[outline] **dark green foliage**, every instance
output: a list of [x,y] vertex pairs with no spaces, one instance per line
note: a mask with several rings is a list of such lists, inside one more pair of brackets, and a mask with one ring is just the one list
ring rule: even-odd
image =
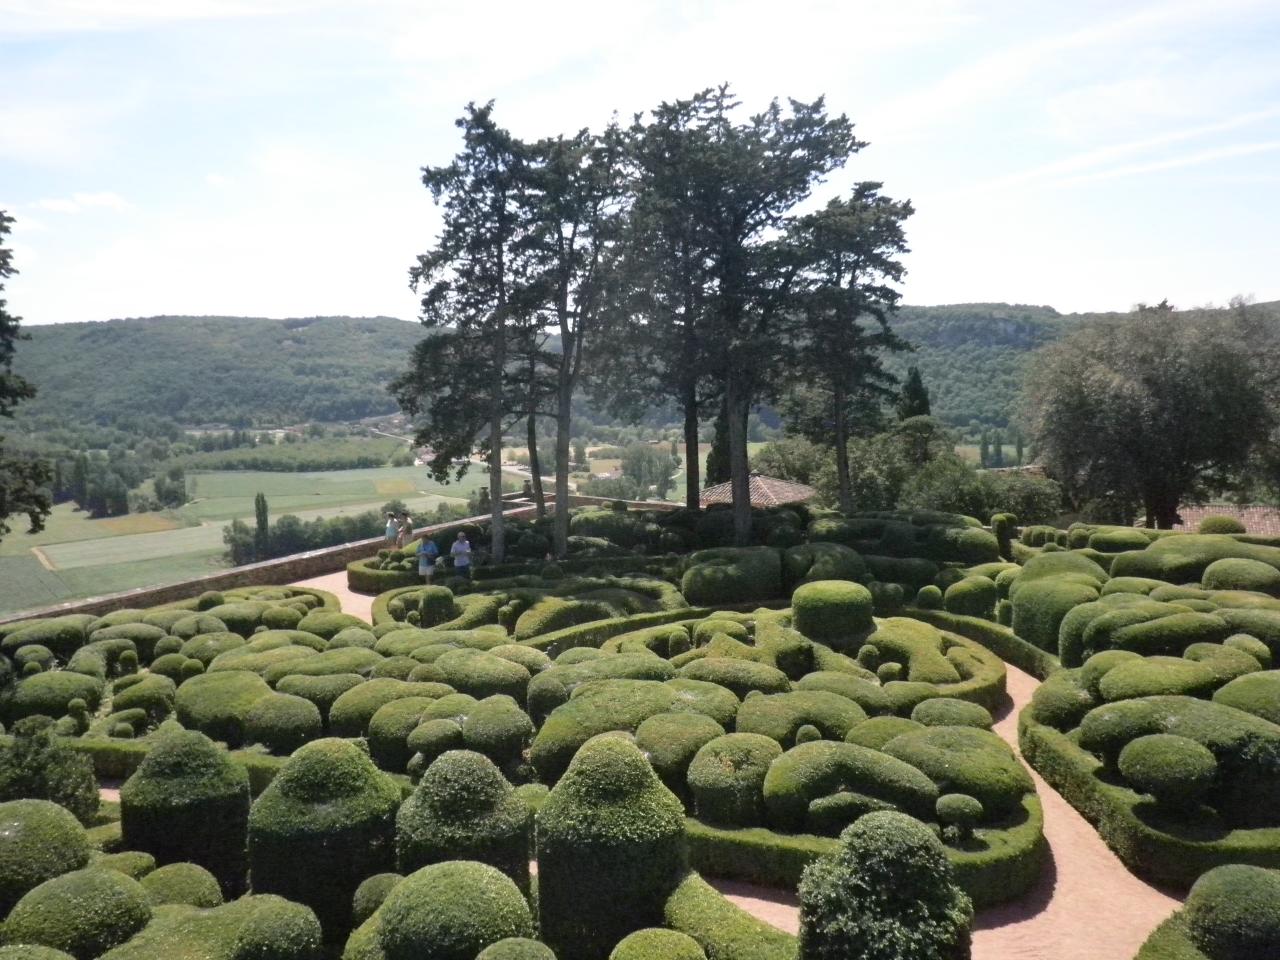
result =
[[931,584],[927,584],[918,590],[914,603],[916,607],[923,609],[942,609],[944,605],[944,594],[938,586]]
[[636,747],[615,736],[603,736],[584,745],[543,804],[536,817],[536,842],[539,866],[538,893],[541,935],[561,960],[601,960],[624,935],[662,922],[663,904],[684,873],[686,861],[683,811],[679,800],[664,787]]
[[106,686],[100,678],[64,670],[39,673],[25,677],[0,692],[0,712],[8,723],[28,716],[43,715],[56,719],[68,714],[68,704],[75,699],[83,700],[91,709],[97,709]]
[[174,863],[154,869],[140,879],[153,906],[168,904],[184,904],[202,908],[216,907],[223,902],[218,880],[208,870],[194,863]]
[[34,799],[21,799],[0,803],[0,915],[6,914],[28,891],[55,877],[87,866],[90,854],[89,841],[83,828],[67,810],[50,801]]
[[1017,582],[1020,586],[1012,595],[1011,627],[1017,636],[1048,652],[1055,653],[1059,652],[1059,627],[1071,608],[1096,600],[1099,595],[1098,587],[1085,582],[1046,578],[1025,582],[1025,573]]
[[1246,532],[1245,526],[1238,520],[1233,517],[1221,515],[1207,515],[1200,521],[1196,532],[1202,534],[1241,534]]
[[356,674],[339,674],[315,676],[297,675],[292,674],[281,679],[276,688],[278,693],[300,696],[313,702],[320,711],[322,719],[327,729],[329,708],[341,695],[365,682],[363,677]]
[[781,559],[778,551],[769,547],[751,547],[741,548],[726,547],[695,552],[688,557],[688,566],[680,581],[681,592],[691,604],[710,606],[721,604],[746,603],[777,598],[783,592]]
[[1034,790],[1030,775],[1017,759],[1010,748],[996,735],[986,730],[954,727],[930,727],[923,730],[904,734],[888,742],[882,749],[885,753],[909,764],[929,777],[937,786],[939,793],[965,793],[978,799],[989,814],[998,817],[1012,813],[1020,807],[1023,795]]
[[245,732],[246,742],[261,744],[273,753],[288,756],[303,744],[322,735],[322,719],[318,706],[303,697],[277,692],[256,702],[246,715]]
[[790,687],[790,682],[784,672],[767,664],[733,657],[716,657],[708,656],[688,663],[679,669],[679,677],[713,683],[729,689],[740,698],[745,698],[750,692],[775,693],[786,692]]
[[660,928],[647,928],[632,933],[619,942],[609,956],[609,960],[706,960],[706,955],[696,940],[681,932]]
[[488,864],[502,871],[524,891],[529,888],[529,864],[533,813],[489,758],[471,751],[449,751],[438,757],[427,769],[412,795],[403,803],[397,816],[396,841],[398,869],[406,875],[426,865],[448,860],[472,860]]
[[1240,863],[1216,868],[1204,874],[1193,886],[1182,912],[1190,938],[1213,960],[1255,960],[1280,954],[1280,872]]
[[47,881],[26,894],[9,913],[5,925],[5,938],[12,942],[42,945],[62,950],[79,960],[94,960],[113,947],[123,943],[144,927],[151,918],[151,905],[145,889],[136,881],[114,870],[91,867],[68,873]]
[[995,723],[991,715],[982,705],[952,698],[939,697],[925,700],[915,706],[911,713],[911,719],[926,726],[966,726],[990,730]]
[[533,936],[534,928],[527,903],[515,884],[501,872],[485,864],[465,860],[433,864],[406,877],[391,891],[379,911],[379,942],[387,960],[473,960],[480,951],[504,938]]
[[394,818],[401,799],[398,786],[375,768],[369,756],[352,743],[331,739],[310,742],[298,750],[251,807],[248,846],[251,883],[255,892],[274,893],[313,908],[328,938],[336,937],[350,926],[352,898],[358,884],[365,876],[389,870],[394,864]]
[[256,673],[237,669],[204,674],[187,680],[179,686],[175,700],[176,717],[185,728],[198,730],[213,739],[224,741],[231,747],[239,746],[244,740],[248,714],[258,701],[272,695],[271,687]]
[[476,960],[557,960],[550,948],[536,940],[522,937],[504,939],[488,946],[477,955]]
[[752,916],[729,901],[694,871],[689,871],[665,903],[664,912],[667,927],[690,935],[701,944],[712,959],[737,958],[741,960],[794,960],[796,953],[795,938]]
[[736,730],[741,733],[761,734],[777,741],[785,749],[796,745],[798,731],[805,725],[814,725],[825,739],[843,740],[853,726],[866,719],[866,712],[855,702],[835,693],[819,690],[802,690],[791,692],[750,697],[740,706],[736,721]]
[[725,729],[715,720],[700,713],[682,712],[658,713],[643,721],[635,730],[636,746],[643,751],[655,771],[668,789],[678,797],[686,799],[689,795],[686,779],[690,764],[705,745],[725,735]]
[[705,822],[733,827],[757,826],[763,823],[765,814],[763,792],[764,781],[771,763],[783,754],[782,748],[776,740],[761,735],[746,733],[732,733],[709,742],[700,748],[688,768],[687,781],[693,796],[697,816]]
[[1097,689],[1102,699],[1108,702],[1158,695],[1183,695],[1208,697],[1220,682],[1207,665],[1178,657],[1151,656],[1136,660],[1127,660],[1114,665],[1098,680]]
[[996,585],[994,581],[985,577],[977,576],[963,579],[947,587],[944,596],[944,607],[949,612],[991,620],[998,597]]
[[112,701],[113,710],[120,711],[136,708],[142,709],[146,712],[149,722],[158,723],[168,717],[173,711],[177,690],[175,682],[164,675],[149,674],[121,689],[118,683]]
[[876,812],[869,814],[842,833],[840,850],[808,867],[800,884],[800,960],[847,960],[853,956],[869,960],[967,960],[970,954],[970,929],[973,918],[973,904],[953,881],[953,871],[940,842],[921,822],[895,812]]
[[224,892],[232,896],[243,890],[246,866],[245,847],[249,809],[249,781],[246,771],[202,734],[194,731],[166,733],[149,752],[121,789],[121,823],[123,840],[130,848],[150,852],[160,864],[191,862],[204,867],[216,876]]
[[1280,569],[1271,564],[1244,558],[1225,558],[1214,561],[1206,568],[1201,579],[1202,586],[1211,590],[1245,590],[1280,596]]
[[1136,738],[1122,749],[1118,761],[1119,771],[1138,792],[1151,794],[1158,802],[1175,807],[1194,807],[1210,789],[1217,773],[1217,764],[1213,754],[1203,745],[1185,737],[1168,734],[1152,734]]
[[869,590],[860,584],[841,580],[826,580],[806,583],[796,588],[792,595],[792,605],[795,628],[808,637],[826,643],[836,649],[846,648],[852,644],[854,639],[871,627],[873,599]]
[[1280,671],[1267,671],[1247,674],[1233,679],[1215,691],[1212,697],[1214,702],[1241,710],[1280,725]]
[[47,947],[31,945],[12,945],[8,946],[0,946],[0,960],[75,960],[70,955],[62,951]]
[[866,564],[856,551],[844,544],[827,542],[813,542],[798,545],[785,550],[782,555],[783,571],[788,584],[792,585],[823,580],[841,580],[860,581],[866,578],[868,573]]
[[352,918],[353,925],[359,926],[375,913],[393,889],[404,879],[402,875],[388,872],[373,875],[361,882],[353,897]]
[[360,737],[365,735],[372,718],[382,706],[395,700],[410,697],[437,697],[452,691],[441,683],[419,682],[410,682],[392,678],[377,678],[353,687],[338,697],[331,705],[329,712],[329,729],[335,736],[348,737]]
[[98,786],[92,763],[88,758],[72,750],[62,738],[55,736],[54,725],[45,716],[35,716],[21,720],[13,726],[11,742],[0,746],[0,802],[25,798],[52,801],[66,808],[83,823],[88,823],[97,812],[99,804]]
[[958,839],[965,840],[972,836],[974,828],[982,821],[985,812],[982,803],[974,797],[960,793],[952,793],[939,796],[935,809],[938,820],[947,828],[953,828]]

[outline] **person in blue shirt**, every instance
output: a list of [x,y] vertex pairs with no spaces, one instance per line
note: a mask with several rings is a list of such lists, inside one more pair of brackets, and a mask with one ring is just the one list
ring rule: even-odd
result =
[[424,536],[419,543],[417,550],[419,575],[423,577],[424,583],[430,584],[439,555],[439,549],[433,539]]

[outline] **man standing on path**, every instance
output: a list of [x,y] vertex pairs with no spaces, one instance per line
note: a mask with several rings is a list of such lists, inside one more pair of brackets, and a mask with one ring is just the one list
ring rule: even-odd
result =
[[423,577],[424,583],[430,584],[437,559],[439,558],[439,550],[434,540],[428,536],[424,535],[417,548],[418,566],[419,575]]
[[464,532],[459,531],[451,549],[451,554],[456,574],[469,580],[471,576],[470,572],[471,560],[471,546]]

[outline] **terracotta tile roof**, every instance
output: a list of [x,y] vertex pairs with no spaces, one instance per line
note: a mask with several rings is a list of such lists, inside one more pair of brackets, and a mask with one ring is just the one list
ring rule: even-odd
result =
[[[816,490],[811,486],[752,473],[749,480],[750,501],[754,507],[770,507],[806,501],[816,496]],[[701,495],[701,503],[705,505],[717,503],[732,503],[733,498],[731,482],[726,482],[705,489]]]
[[1259,505],[1238,506],[1228,503],[1211,503],[1200,505],[1184,505],[1178,508],[1183,523],[1173,528],[1187,532],[1195,532],[1204,517],[1212,515],[1229,516],[1241,522],[1249,534],[1271,536],[1280,536],[1280,509]]

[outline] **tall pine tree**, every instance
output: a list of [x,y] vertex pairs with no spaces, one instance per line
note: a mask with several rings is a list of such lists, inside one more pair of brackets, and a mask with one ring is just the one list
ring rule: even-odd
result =
[[929,392],[925,386],[919,368],[913,364],[909,368],[901,389],[897,407],[898,415],[900,420],[905,420],[915,416],[926,416],[931,415],[931,405]]

